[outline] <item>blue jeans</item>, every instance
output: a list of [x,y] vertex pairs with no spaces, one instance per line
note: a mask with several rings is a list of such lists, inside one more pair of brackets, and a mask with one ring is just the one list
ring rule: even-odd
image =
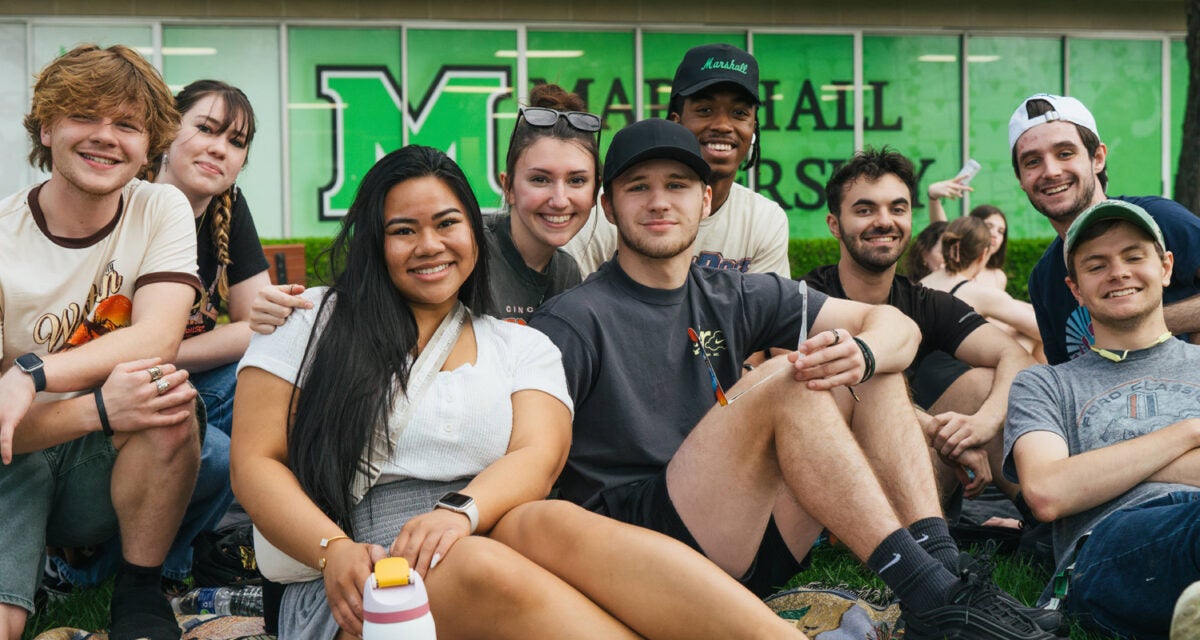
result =
[[[196,388],[204,402],[207,422],[196,485],[179,529],[163,565],[163,575],[174,580],[182,580],[190,576],[192,564],[192,542],[199,533],[216,527],[233,501],[229,471],[229,454],[232,410],[237,362],[192,375],[189,379]],[[97,585],[115,572],[121,558],[120,536],[115,536],[100,546],[88,563],[81,567],[72,567],[60,558],[52,558],[61,577],[75,586],[86,587]]]
[[1178,597],[1191,583],[1200,580],[1200,491],[1183,491],[1169,494],[1141,504],[1112,513],[1097,525],[1078,553],[1066,603],[1068,612],[1086,626],[1106,634],[1142,640],[1167,640],[1173,608]]

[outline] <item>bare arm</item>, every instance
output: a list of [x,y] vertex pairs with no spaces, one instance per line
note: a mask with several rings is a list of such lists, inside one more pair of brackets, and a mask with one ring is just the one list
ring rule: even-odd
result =
[[239,360],[244,353],[253,334],[249,321],[252,306],[259,291],[270,286],[269,275],[264,271],[230,287],[228,305],[230,322],[216,326],[213,330],[184,340],[180,346],[176,364],[193,372],[204,371]]
[[1025,336],[1037,341],[1041,338],[1033,306],[1029,303],[1012,298],[1007,292],[976,283],[970,282],[959,289],[956,295],[972,306],[978,312],[985,317],[994,318],[1012,327]]
[[930,185],[927,192],[929,203],[929,212],[930,222],[947,221],[948,218],[941,202],[942,198],[956,199],[961,198],[966,192],[973,191],[972,187],[961,184],[960,177],[937,182]]
[[863,353],[853,338],[863,340],[874,355],[876,373],[894,373],[904,371],[915,356],[920,340],[920,333],[915,323],[896,308],[886,305],[869,305],[849,300],[828,298],[822,307],[810,331],[810,337],[795,354],[789,356],[795,367],[794,377],[798,381],[807,381],[808,389],[827,390],[837,386],[853,386],[861,380],[866,370]]
[[1007,413],[1009,391],[1013,380],[1019,371],[1036,363],[1022,346],[1001,330],[989,324],[984,324],[971,333],[959,346],[953,356],[973,367],[987,367],[994,370],[991,387],[987,397],[977,411],[971,416],[950,412],[934,416],[939,428],[932,441],[935,448],[944,456],[955,459],[967,449],[981,446],[1001,434]]
[[1193,341],[1197,340],[1195,334],[1200,333],[1200,294],[1168,305],[1164,305],[1164,316],[1168,329],[1174,334],[1192,334]]
[[1095,507],[1111,500],[1158,474],[1174,463],[1179,462],[1177,470],[1186,465],[1194,470],[1195,456],[1182,459],[1200,446],[1200,419],[1188,419],[1139,437],[1071,457],[1066,443],[1060,435],[1044,431],[1033,431],[1021,436],[1012,447],[1023,493],[1036,517],[1043,522],[1048,522]]

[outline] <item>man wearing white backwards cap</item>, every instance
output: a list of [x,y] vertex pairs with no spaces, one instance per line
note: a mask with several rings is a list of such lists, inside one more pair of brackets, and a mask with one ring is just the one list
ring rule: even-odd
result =
[[[1009,140],[1014,170],[1033,207],[1048,218],[1059,237],[1052,243],[1030,274],[1029,289],[1049,364],[1061,363],[1085,353],[1095,341],[1088,309],[1078,304],[1065,284],[1066,270],[1062,260],[1063,240],[1070,225],[1083,210],[1106,199],[1108,149],[1100,139],[1094,117],[1078,99],[1038,93],[1024,100],[1009,121]],[[1176,336],[1200,333],[1200,276],[1200,220],[1176,202],[1155,196],[1117,196],[1116,199],[1139,205],[1157,222],[1177,260],[1170,284],[1164,291],[1166,325]]]

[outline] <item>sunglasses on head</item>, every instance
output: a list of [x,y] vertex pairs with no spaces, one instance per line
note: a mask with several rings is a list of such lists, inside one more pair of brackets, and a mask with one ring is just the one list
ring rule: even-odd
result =
[[580,131],[589,132],[599,132],[601,128],[601,118],[595,114],[585,112],[571,111],[565,112],[543,107],[521,107],[520,114],[529,125],[540,127],[553,127],[560,118],[565,118],[570,126]]

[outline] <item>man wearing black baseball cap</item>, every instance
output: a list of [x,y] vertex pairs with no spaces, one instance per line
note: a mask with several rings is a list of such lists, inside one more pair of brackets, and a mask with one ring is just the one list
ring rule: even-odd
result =
[[[707,44],[689,49],[675,72],[669,106],[669,119],[684,125],[700,143],[702,156],[712,169],[708,183],[712,190],[712,214],[701,222],[692,255],[701,266],[790,276],[787,251],[789,234],[786,214],[777,203],[735,182],[739,168],[751,170],[757,166],[760,154],[759,132],[757,120],[759,71],[756,59],[741,48],[726,44]],[[594,215],[566,248],[578,261],[583,272],[590,273],[611,256],[617,245],[615,230],[598,215]]]
[[[545,303],[529,321],[559,346],[574,404],[573,445],[560,482],[563,497],[614,518],[668,534],[699,550],[761,597],[792,577],[823,527],[830,529],[895,591],[906,610],[907,638],[1051,638],[1013,607],[989,581],[955,575],[974,566],[960,557],[940,512],[927,451],[902,375],[920,340],[915,324],[895,309],[830,298],[775,275],[703,268],[693,263],[690,252],[697,230],[711,208],[710,166],[695,136],[678,123],[648,119],[617,132],[606,156],[602,202],[606,217],[618,229],[618,253],[587,281]],[[792,349],[800,349],[772,359],[742,377],[742,363],[749,354],[773,347]]]

